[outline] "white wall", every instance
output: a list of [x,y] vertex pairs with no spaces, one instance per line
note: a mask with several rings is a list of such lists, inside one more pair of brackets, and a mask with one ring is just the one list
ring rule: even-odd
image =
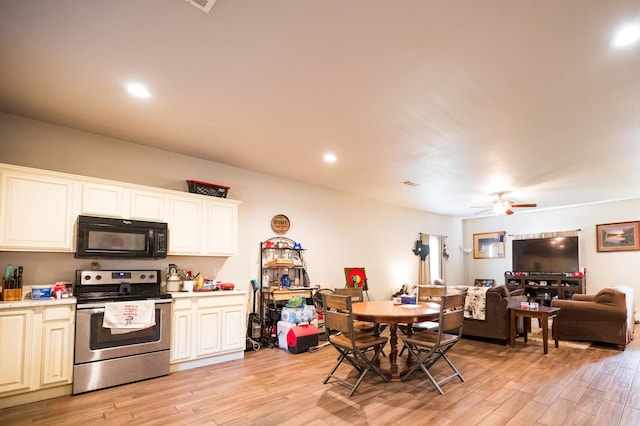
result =
[[[328,287],[344,287],[344,266],[365,266],[369,280],[371,298],[387,298],[405,282],[417,282],[419,261],[411,251],[420,232],[446,236],[451,256],[446,267],[448,283],[463,284],[462,225],[459,219],[398,207],[357,197],[347,193],[334,191],[135,144],[6,114],[0,113],[0,162],[177,190],[187,190],[185,180],[194,179],[231,186],[229,197],[242,201],[239,210],[239,256],[228,258],[192,257],[172,257],[159,261],[100,261],[103,267],[163,268],[169,263],[175,263],[223,281],[233,282],[241,288],[248,288],[249,279],[259,279],[259,242],[274,236],[270,228],[270,219],[277,214],[286,214],[291,222],[291,228],[286,236],[302,243],[307,250],[308,272],[312,283]],[[22,265],[25,269],[25,280],[30,279],[35,284],[51,283],[60,280],[74,281],[74,270],[89,267],[90,261],[73,258],[72,254],[56,254],[0,252],[0,264]],[[47,208],[38,204],[34,199],[34,208]]]
[[[639,220],[640,199],[629,200],[558,209],[519,211],[512,215],[469,219],[463,220],[464,246],[469,248],[473,247],[473,234],[504,230],[511,235],[558,231],[581,230],[579,234],[580,266],[587,269],[587,293],[593,294],[603,288],[623,284],[634,288],[636,308],[639,304],[640,290],[640,276],[634,266],[640,264],[640,251],[612,252],[597,252],[595,225]],[[503,273],[512,269],[511,237],[506,240],[506,255],[504,259],[473,259],[473,254],[465,255],[468,266],[468,273],[471,279],[478,278],[493,278],[500,282],[504,282]]]

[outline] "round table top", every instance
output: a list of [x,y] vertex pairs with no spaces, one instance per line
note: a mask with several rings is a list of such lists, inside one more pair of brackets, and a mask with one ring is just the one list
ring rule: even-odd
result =
[[365,321],[380,323],[416,323],[426,321],[435,320],[439,319],[440,305],[436,303],[422,302],[414,305],[400,304],[395,304],[391,301],[369,301],[369,302],[352,303],[352,312],[355,319]]

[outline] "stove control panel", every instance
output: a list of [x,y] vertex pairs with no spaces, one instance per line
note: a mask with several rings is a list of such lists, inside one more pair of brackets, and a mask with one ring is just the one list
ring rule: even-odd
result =
[[97,285],[120,284],[128,283],[131,284],[160,284],[160,270],[78,270],[76,273],[76,282],[80,285]]

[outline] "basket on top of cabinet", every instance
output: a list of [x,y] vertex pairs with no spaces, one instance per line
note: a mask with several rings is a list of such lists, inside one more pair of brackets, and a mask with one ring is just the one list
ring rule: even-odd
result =
[[189,192],[204,195],[222,198],[226,198],[230,187],[222,185],[215,184],[194,180],[187,180]]

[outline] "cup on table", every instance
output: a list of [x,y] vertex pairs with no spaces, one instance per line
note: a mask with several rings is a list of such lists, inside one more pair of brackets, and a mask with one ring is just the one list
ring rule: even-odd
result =
[[520,308],[524,310],[528,310],[529,308],[529,303],[527,302],[521,302],[520,304]]
[[191,280],[184,280],[182,284],[182,289],[183,291],[192,292],[193,290],[195,281]]

